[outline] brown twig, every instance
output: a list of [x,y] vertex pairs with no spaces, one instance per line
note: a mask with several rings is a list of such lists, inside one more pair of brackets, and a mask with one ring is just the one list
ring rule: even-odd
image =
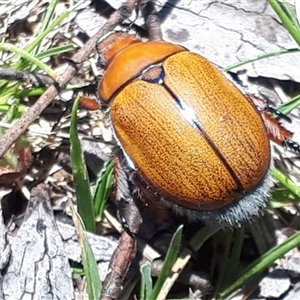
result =
[[[28,111],[28,112],[21,117],[16,124],[3,135],[0,140],[0,157],[2,157],[5,153],[21,135],[26,131],[30,124],[34,121],[59,93],[60,91],[77,72],[80,68],[82,64],[70,64],[64,74],[60,76],[56,83],[51,85]],[[110,31],[130,16],[138,1],[139,0],[130,0],[125,3],[114,13],[111,16],[102,28],[86,43],[84,47],[77,52],[71,59],[75,62],[81,62],[87,59],[94,49],[97,41],[101,36]]]
[[136,252],[136,239],[125,231],[123,231],[119,240],[119,245],[115,251],[112,257],[110,265],[111,272],[107,275],[103,284],[103,288],[100,300],[113,300],[118,299],[121,291],[121,288],[124,277],[126,274],[133,258]]
[[26,71],[14,70],[4,68],[0,68],[0,78],[3,79],[9,80],[20,81],[28,83],[33,85],[34,86],[45,86],[50,85],[54,83],[53,79],[46,75],[39,74]]
[[149,35],[149,40],[162,40],[162,34],[160,26],[160,21],[156,10],[154,5],[153,0],[141,0],[139,3],[139,8],[144,18],[147,31]]
[[109,271],[103,284],[100,300],[114,300],[118,299],[122,289],[122,284],[132,260],[136,253],[136,234],[138,233],[142,219],[137,203],[137,199],[131,195],[127,182],[128,176],[123,168],[124,156],[120,150],[114,157],[114,194],[116,198],[119,218],[122,224],[123,230],[117,247],[115,250],[110,262]]

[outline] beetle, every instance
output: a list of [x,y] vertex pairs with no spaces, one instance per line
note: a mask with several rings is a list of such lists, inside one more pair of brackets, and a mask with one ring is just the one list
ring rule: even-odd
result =
[[283,117],[279,112],[267,106],[264,100],[251,95],[244,94],[215,66],[205,58],[181,46],[162,41],[144,41],[124,32],[116,31],[103,36],[98,42],[97,48],[101,64],[105,70],[98,87],[98,95],[103,104],[109,107],[109,113],[113,131],[118,144],[114,157],[114,195],[124,230],[121,235],[119,244],[111,260],[110,271],[104,281],[101,299],[117,299],[120,292],[120,287],[136,249],[135,237],[141,222],[140,213],[136,200],[141,199],[155,212],[159,222],[166,219],[170,209],[193,220],[199,220],[210,226],[238,226],[258,216],[265,205],[273,185],[270,170],[272,164],[271,141],[299,152],[300,145],[292,140],[292,133],[285,129],[270,113]]
[[141,197],[152,207],[168,207],[194,220],[201,220],[208,224],[221,226],[242,224],[258,215],[265,203],[273,183],[270,175],[271,157],[270,138],[280,144],[288,144],[297,149],[298,145],[292,142],[290,132],[285,129],[268,113],[262,100],[253,96],[244,95],[217,67],[201,55],[193,53],[181,46],[162,41],[143,41],[124,32],[113,32],[103,37],[98,44],[98,51],[105,73],[98,87],[99,98],[109,106],[112,126],[120,150],[115,159],[115,168],[116,180],[115,185],[117,202],[131,197],[128,181],[133,182]]

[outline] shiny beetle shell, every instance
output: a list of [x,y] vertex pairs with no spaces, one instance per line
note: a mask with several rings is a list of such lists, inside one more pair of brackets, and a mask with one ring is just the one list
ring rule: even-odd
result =
[[240,198],[260,185],[267,173],[270,165],[270,143],[264,123],[256,107],[207,59],[180,46],[165,42],[149,41],[144,43],[132,37],[126,46],[114,49],[114,40],[126,39],[126,33],[114,33],[100,43],[103,48],[111,47],[109,55],[102,57],[107,68],[99,87],[99,97],[110,105],[110,115],[115,135],[120,145],[141,178],[168,201],[173,202],[182,207],[194,210],[211,210],[219,208]]

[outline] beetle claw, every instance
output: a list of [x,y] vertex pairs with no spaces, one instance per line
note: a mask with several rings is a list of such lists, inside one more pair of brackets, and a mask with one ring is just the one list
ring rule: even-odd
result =
[[292,122],[291,118],[289,117],[288,116],[277,109],[271,106],[267,106],[263,109],[266,111],[272,114],[274,114],[280,118],[281,118],[290,123]]
[[284,147],[289,149],[299,154],[300,152],[300,144],[295,141],[291,139],[287,139],[286,141],[285,139],[284,146]]

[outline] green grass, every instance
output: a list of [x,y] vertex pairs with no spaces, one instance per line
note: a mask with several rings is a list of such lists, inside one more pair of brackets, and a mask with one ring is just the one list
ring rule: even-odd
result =
[[[0,51],[5,52],[11,53],[10,57],[4,61],[2,67],[13,70],[28,71],[42,71],[54,79],[58,77],[55,73],[43,60],[55,55],[67,52],[75,48],[72,44],[46,49],[42,45],[45,37],[69,15],[70,11],[67,10],[57,18],[53,20],[53,11],[58,1],[52,1],[47,11],[46,16],[43,21],[42,27],[39,31],[36,36],[33,36],[30,43],[25,48],[21,49],[10,43],[4,42],[0,42]],[[35,96],[39,96],[45,91],[45,87],[27,87],[25,90],[22,83],[17,81],[10,81],[1,79],[0,82],[0,118],[2,123],[6,125],[8,128],[27,111],[27,105],[21,101],[24,97]],[[9,166],[14,154],[12,150],[10,150],[4,155],[4,159]],[[4,128],[0,127],[0,137],[4,132]],[[19,158],[15,156],[15,161]]]

